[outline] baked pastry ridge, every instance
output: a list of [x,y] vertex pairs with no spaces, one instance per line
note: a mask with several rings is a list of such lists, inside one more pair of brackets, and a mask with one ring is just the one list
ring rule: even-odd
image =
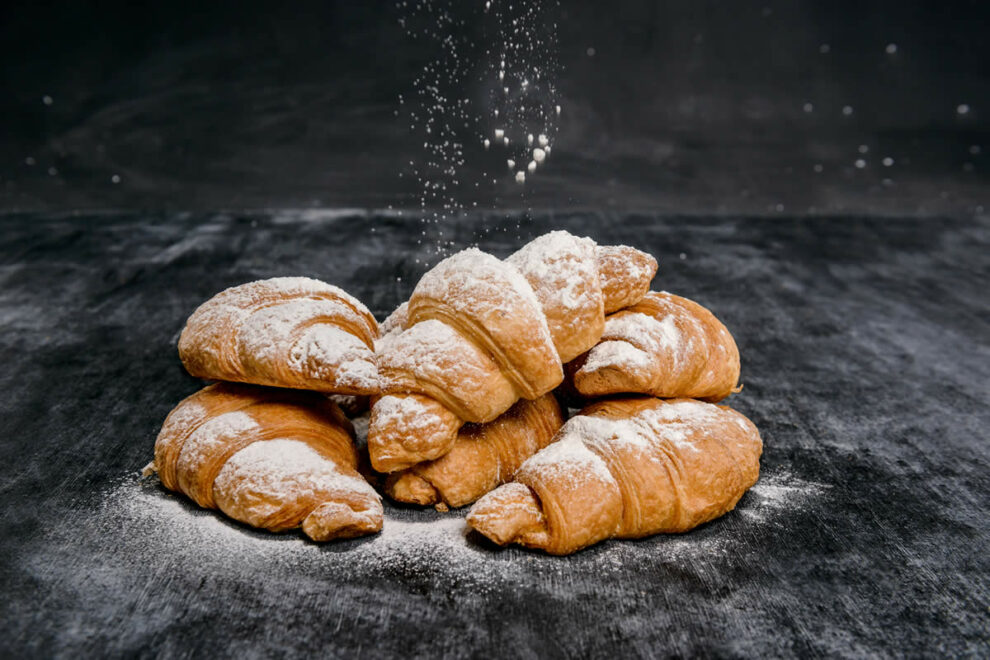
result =
[[357,536],[380,531],[384,519],[380,497],[357,471],[358,461],[351,424],[335,404],[319,394],[218,382],[186,398],[168,415],[156,441],[155,458],[149,469],[157,472],[163,486],[186,495],[203,508],[218,508],[230,517],[250,525],[277,532],[300,527],[308,537],[318,541]]
[[631,538],[686,531],[727,513],[758,478],[762,442],[756,428],[746,417],[728,408],[690,399],[660,400],[648,396],[606,400],[593,404],[565,423],[552,443],[523,464],[512,482],[499,487],[475,502],[466,520],[470,526],[499,545],[515,543],[562,556],[609,538]]

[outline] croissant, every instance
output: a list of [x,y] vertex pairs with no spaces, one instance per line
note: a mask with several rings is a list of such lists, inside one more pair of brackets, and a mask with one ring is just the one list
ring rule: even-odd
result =
[[162,484],[170,490],[182,492],[203,508],[217,508],[238,521],[276,532],[300,527],[309,538],[318,541],[358,536],[382,530],[383,509],[380,497],[357,472],[358,456],[352,440],[353,428],[336,405],[316,393],[264,388],[226,383],[213,384],[183,400],[166,418],[155,445],[155,458],[149,469],[157,472]]
[[564,424],[554,442],[524,463],[512,482],[499,487],[478,500],[467,515],[467,524],[499,545],[516,543],[557,555],[569,554],[611,537],[636,538],[661,533],[684,532],[732,510],[744,492],[758,480],[762,443],[756,427],[744,416],[728,408],[689,399],[663,400],[642,397],[602,401],[587,408]]
[[510,480],[525,460],[547,445],[564,422],[560,407],[552,393],[531,401],[523,399],[495,420],[486,424],[468,424],[462,427],[451,451],[437,460],[420,463],[407,470],[390,474],[386,482],[386,493],[397,501],[422,505],[435,504],[439,510],[463,506],[474,501],[497,486]]
[[372,407],[368,443],[372,464],[380,472],[393,472],[447,454],[456,442],[458,429],[466,422],[485,423],[495,419],[521,398],[534,399],[555,388],[563,379],[562,363],[588,350],[597,342],[605,325],[604,315],[644,296],[658,266],[651,256],[628,246],[598,247],[593,241],[558,231],[537,238],[504,261],[473,248],[448,257],[421,278],[400,318],[405,315],[402,332],[394,328],[377,345],[384,395]]
[[693,301],[665,292],[650,292],[637,303],[608,317],[601,341],[585,355],[567,366],[568,381],[579,394],[589,398],[622,393],[641,393],[663,398],[685,397],[715,402],[738,390],[740,371],[739,351],[730,333],[710,311]]
[[251,282],[225,290],[201,305],[188,320],[179,340],[180,358],[191,375],[202,378],[353,395],[367,395],[379,392],[379,382],[373,343],[378,336],[378,324],[367,308],[356,299],[337,287],[310,278],[288,277]]

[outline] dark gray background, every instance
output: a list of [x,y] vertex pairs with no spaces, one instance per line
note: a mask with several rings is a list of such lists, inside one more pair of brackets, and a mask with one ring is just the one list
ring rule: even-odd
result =
[[[421,140],[394,111],[422,65],[437,56],[432,44],[407,40],[393,2],[337,2],[7,3],[0,7],[0,429],[0,655],[13,657],[279,655],[467,657],[737,656],[989,655],[990,651],[990,455],[987,430],[990,420],[990,221],[987,216],[988,7],[980,2],[579,2],[557,8],[562,119],[551,163],[522,188],[508,182],[457,191],[462,204],[480,208],[439,224],[418,212],[420,190],[404,168],[423,159]],[[137,479],[167,411],[201,385],[183,372],[174,349],[179,330],[196,305],[226,286],[277,275],[309,275],[340,285],[363,300],[380,319],[407,295],[438,251],[476,244],[503,257],[536,234],[559,228],[651,251],[662,263],[654,286],[693,298],[714,310],[740,343],[746,388],[729,402],[756,422],[766,440],[760,481],[733,512],[689,534],[601,544],[566,560],[458,537],[456,516],[389,506],[382,537],[324,545],[248,530]],[[477,152],[466,163],[464,181],[474,182],[496,156]],[[472,3],[462,3],[465,34],[485,35]]]
[[[475,152],[467,164],[459,196],[469,207],[657,209],[669,212],[971,214],[987,203],[990,40],[985,1],[749,2],[624,0],[620,2],[540,0],[558,26],[562,122],[550,166],[522,190],[508,179],[474,189],[481,172],[499,158]],[[400,171],[423,159],[422,136],[409,133],[406,118],[394,116],[400,94],[411,97],[415,75],[441,51],[427,39],[409,40],[397,22],[411,12],[390,2],[177,2],[164,3],[8,2],[0,11],[0,154],[0,208],[33,209],[98,208],[418,207],[418,191]],[[482,3],[433,0],[438,5],[455,5],[476,45],[494,39],[478,13]],[[483,109],[480,87],[464,90]]]

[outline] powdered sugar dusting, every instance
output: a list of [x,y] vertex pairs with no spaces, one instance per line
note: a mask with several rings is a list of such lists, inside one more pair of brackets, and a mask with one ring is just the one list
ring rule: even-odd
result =
[[335,491],[359,491],[379,500],[377,495],[367,482],[360,478],[341,473],[336,465],[302,442],[289,439],[275,439],[255,442],[240,450],[228,459],[213,484],[217,493],[225,493],[226,497],[251,507],[253,513],[260,519],[274,513],[287,503],[302,497],[310,497]]
[[[651,259],[620,259],[615,257],[635,248],[624,245],[597,246],[598,259],[609,260],[609,268],[612,275],[626,282],[639,282],[651,277],[656,266],[656,261]],[[603,272],[602,277],[606,277]]]
[[410,435],[426,429],[438,426],[441,422],[435,412],[426,406],[417,397],[387,395],[378,400],[374,405],[373,414],[376,427],[381,428],[392,426],[403,429],[403,435]]
[[408,321],[408,302],[403,302],[381,323],[379,327],[382,338],[391,334],[401,332],[405,327]]
[[324,324],[317,324],[306,329],[288,352],[288,363],[294,370],[311,378],[323,380],[333,380],[338,386],[346,386],[366,390],[378,390],[380,382],[378,371],[373,353],[359,338],[339,328]]
[[197,428],[186,440],[182,447],[176,466],[181,482],[183,474],[194,474],[214,456],[221,452],[230,443],[231,439],[257,429],[258,425],[252,416],[242,411],[235,411],[222,414],[210,419]]
[[730,413],[713,404],[695,400],[682,400],[662,405],[644,412],[643,418],[650,421],[654,419],[666,422],[675,421],[691,424],[701,424],[728,421]]
[[337,386],[373,391],[379,387],[372,349],[361,338],[344,331],[343,327],[360,328],[368,341],[377,335],[377,327],[364,305],[339,288],[310,278],[274,278],[244,284],[221,292],[200,306],[190,318],[180,340],[180,350],[210,356],[210,362],[222,365],[219,374],[205,374],[215,377],[238,379],[244,365],[256,371],[262,382],[269,384],[282,382],[285,366],[304,378],[335,381]]
[[418,378],[435,382],[449,381],[449,371],[452,364],[457,364],[458,379],[465,387],[476,389],[489,381],[496,368],[491,358],[451,327],[437,320],[430,319],[419,323],[400,333],[388,335],[379,342],[379,354],[383,368],[402,370],[415,374]]
[[520,469],[519,473],[532,471],[538,473],[560,472],[566,474],[573,479],[576,485],[583,480],[583,476],[589,472],[601,480],[610,483],[616,483],[614,478],[601,458],[586,447],[580,434],[569,432],[568,421],[558,439],[527,460]]
[[532,283],[543,306],[560,305],[569,310],[578,310],[597,305],[601,295],[600,288],[588,285],[597,282],[598,271],[595,253],[596,244],[592,239],[576,237],[565,231],[553,231],[535,239],[505,260],[516,267]]
[[[189,319],[208,332],[211,328],[219,332],[226,332],[230,322],[236,327],[253,312],[258,304],[268,301],[283,299],[283,303],[300,301],[317,302],[332,302],[346,309],[345,313],[357,319],[358,324],[364,325],[364,319],[352,310],[366,310],[365,306],[355,298],[340,288],[315,279],[304,277],[279,277],[242,284],[226,289],[201,305]],[[332,296],[330,300],[323,298],[307,298],[315,294]],[[340,299],[335,302],[332,298]]]
[[550,335],[538,300],[532,288],[520,272],[513,266],[475,248],[469,248],[447,258],[425,274],[418,284],[413,294],[413,299],[421,295],[444,301],[456,310],[493,317],[516,312],[508,305],[521,303],[529,307],[541,326],[540,331],[550,344]]
[[597,371],[604,368],[620,368],[626,370],[647,368],[652,364],[651,355],[627,342],[610,340],[596,345],[590,352],[580,371],[586,373]]
[[559,432],[556,441],[525,462],[523,470],[565,470],[579,472],[589,468],[602,478],[613,479],[605,464],[591,448],[607,453],[612,446],[636,446],[650,454],[664,444],[675,446],[678,451],[699,452],[695,440],[705,437],[707,425],[718,424],[730,419],[731,413],[711,404],[695,401],[664,403],[653,409],[646,409],[630,417],[618,418],[590,415],[579,415],[568,420]]
[[680,351],[681,333],[677,327],[673,316],[669,315],[659,321],[651,316],[641,313],[628,313],[611,317],[606,320],[605,336],[615,339],[622,339],[634,344],[651,353],[663,352],[672,354],[676,357]]
[[185,437],[187,430],[201,422],[206,417],[206,410],[198,401],[184,401],[169,414],[159,434],[159,442],[170,445]]

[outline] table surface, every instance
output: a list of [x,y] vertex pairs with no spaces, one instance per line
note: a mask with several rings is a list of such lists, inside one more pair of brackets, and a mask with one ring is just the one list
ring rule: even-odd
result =
[[[0,353],[2,357],[0,527],[0,656],[276,654],[565,657],[602,656],[618,648],[640,655],[990,654],[990,548],[986,509],[990,496],[990,304],[990,223],[985,218],[936,221],[857,218],[707,218],[587,213],[467,216],[438,228],[405,216],[358,212],[288,211],[280,212],[177,214],[9,214],[0,216]],[[655,285],[709,306],[735,334],[743,359],[744,390],[728,401],[758,425],[765,441],[761,480],[727,516],[686,534],[604,543],[565,559],[515,549],[499,550],[463,531],[462,510],[445,514],[387,505],[385,531],[377,537],[322,545],[248,529],[165,492],[154,478],[139,479],[164,416],[201,384],[183,372],[174,347],[183,322],[199,303],[226,286],[277,275],[309,275],[340,285],[366,302],[379,319],[408,294],[419,275],[436,259],[436,245],[421,238],[423,228],[459,247],[475,244],[503,256],[539,232],[559,228],[652,251],[662,262]]]

